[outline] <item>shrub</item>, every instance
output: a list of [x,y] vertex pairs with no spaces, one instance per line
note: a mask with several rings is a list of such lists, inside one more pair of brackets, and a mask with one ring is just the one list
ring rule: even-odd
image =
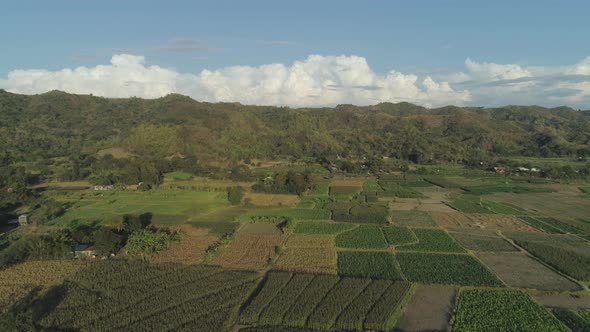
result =
[[228,200],[231,204],[236,205],[240,204],[242,200],[244,194],[244,190],[242,187],[238,186],[236,187],[232,187],[228,189]]

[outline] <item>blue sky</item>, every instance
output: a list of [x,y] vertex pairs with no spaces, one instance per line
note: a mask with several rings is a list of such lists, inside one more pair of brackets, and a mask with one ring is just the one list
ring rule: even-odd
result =
[[[113,55],[123,54],[143,56],[142,64],[145,68],[153,65],[182,74],[200,75],[203,70],[223,72],[226,68],[238,65],[256,68],[269,64],[282,64],[291,70],[295,61],[306,62],[310,55],[333,56],[355,56],[363,58],[376,76],[371,80],[359,79],[383,90],[382,80],[392,70],[417,77],[417,86],[424,94],[413,94],[401,88],[398,94],[381,94],[375,99],[411,96],[407,99],[435,106],[434,97],[458,104],[495,104],[484,98],[490,91],[475,93],[467,83],[476,80],[473,73],[466,69],[466,58],[478,64],[514,65],[524,70],[521,76],[493,74],[496,79],[535,77],[536,83],[542,75],[545,88],[552,76],[554,84],[561,79],[564,83],[551,87],[562,94],[578,91],[575,98],[538,100],[538,104],[552,106],[565,103],[573,106],[590,108],[590,96],[585,95],[586,79],[585,64],[578,65],[590,55],[590,20],[586,17],[590,11],[590,1],[417,1],[123,1],[20,1],[3,4],[0,16],[0,41],[4,46],[0,55],[0,87],[17,92],[40,92],[41,85],[27,89],[7,76],[14,70],[44,69],[51,72],[82,66],[92,68],[98,65],[110,65]],[[438,84],[449,83],[453,90],[469,89],[469,96],[443,98],[434,93],[429,93],[423,80],[429,76]],[[221,100],[218,91],[204,93],[202,85],[198,93],[174,81],[174,92],[192,91],[193,96],[214,101]],[[318,79],[317,85],[344,86],[351,80],[318,77],[316,72],[310,74]],[[526,99],[500,98],[500,103],[535,103],[535,98],[548,94],[531,92]],[[340,99],[333,97],[319,98],[318,105],[337,103]],[[225,93],[223,98],[247,102],[242,96]],[[468,74],[461,83],[448,76],[460,73]],[[479,75],[477,89],[491,80]],[[275,100],[279,104],[295,104],[286,99]],[[360,97],[351,102],[368,103],[368,99]],[[335,60],[322,65],[341,67]],[[575,82],[563,77],[576,74]],[[264,98],[253,98],[252,102],[265,102]],[[153,97],[148,93],[139,93],[140,97]],[[96,94],[105,94],[97,88]],[[395,90],[395,85],[386,85]]]

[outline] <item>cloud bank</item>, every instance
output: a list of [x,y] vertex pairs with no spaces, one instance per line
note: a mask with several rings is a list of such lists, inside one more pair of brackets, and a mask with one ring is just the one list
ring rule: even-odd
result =
[[[20,69],[9,72],[6,78],[0,78],[0,87],[14,93],[35,94],[57,89],[73,93],[88,94],[110,97],[131,97],[156,98],[171,93],[185,94],[201,101],[298,106],[328,106],[345,103],[360,105],[406,101],[432,107],[447,105],[475,105],[492,106],[510,104],[569,105],[575,107],[590,108],[590,56],[573,65],[557,67],[526,67],[515,64],[500,64],[475,61],[467,57],[464,71],[441,74],[420,75],[392,70],[382,74],[373,72],[365,58],[357,56],[333,56],[311,55],[305,59],[288,65],[278,63],[259,66],[232,66],[214,70],[204,70],[197,74],[185,73],[155,65],[147,65],[144,56],[125,54],[113,55],[109,64],[54,71],[39,69]],[[173,49],[191,49],[201,46],[181,41]]]

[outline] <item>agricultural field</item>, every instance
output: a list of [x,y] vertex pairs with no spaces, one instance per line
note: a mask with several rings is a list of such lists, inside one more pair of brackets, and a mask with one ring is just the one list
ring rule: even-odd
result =
[[385,249],[389,246],[381,229],[381,228],[375,225],[362,225],[354,229],[347,231],[336,236],[336,246],[340,248],[363,249]]
[[484,327],[491,330],[504,331],[567,331],[567,328],[545,309],[536,303],[525,292],[510,290],[503,290],[475,289],[473,290],[462,290],[459,295],[457,310],[453,324],[453,331],[479,331]]
[[480,253],[476,256],[497,276],[510,287],[523,288],[552,291],[575,291],[581,289],[580,285],[559,274],[535,260],[521,253]]
[[352,229],[356,227],[356,225],[348,223],[339,223],[320,221],[300,221],[302,222],[297,222],[294,229],[294,233],[307,234],[331,234],[335,235]]
[[479,252],[515,252],[519,250],[511,244],[505,239],[500,236],[496,232],[488,231],[484,231],[469,230],[465,231],[457,232],[454,231],[450,232],[451,236],[461,244],[466,249]]
[[412,332],[427,331],[447,331],[449,327],[457,292],[454,287],[437,285],[419,285],[416,290],[410,301],[405,308],[403,313],[396,326],[396,330]]
[[461,254],[433,254],[411,253],[398,253],[396,257],[401,267],[402,273],[408,280],[426,284],[440,284],[470,286],[491,286],[498,287],[503,285],[493,274],[473,257],[469,255]]
[[392,227],[383,227],[382,230],[386,240],[389,245],[400,246],[414,243],[418,241],[417,237],[414,233],[410,228],[406,227],[390,226]]
[[289,274],[281,272],[269,272],[261,288],[247,302],[241,313],[239,320],[241,324],[265,326],[267,331],[303,331],[307,328],[325,330],[334,329],[338,330],[361,331],[366,329],[383,330],[391,328],[394,324],[403,303],[410,291],[410,285],[405,282],[398,281],[343,278],[333,276],[302,274]]
[[380,204],[372,203],[368,203],[360,204],[352,202],[334,202],[326,205],[326,209],[330,210],[332,215],[332,220],[345,222],[366,223],[370,223],[385,224],[389,222],[390,216],[388,207]]
[[276,269],[297,272],[302,272],[326,274],[337,274],[337,258],[335,246],[335,239],[333,235],[315,235],[293,234],[288,239],[284,248],[273,267]]
[[[159,330],[163,328],[175,330],[182,328],[192,330],[223,330],[230,326],[239,306],[255,288],[258,275],[250,272],[228,272],[219,268],[202,266],[185,266],[173,264],[152,264],[138,261],[132,262],[121,260],[97,262],[69,278],[68,282],[36,300],[39,305],[49,311],[44,313],[38,323],[41,328],[51,330]],[[72,316],[72,308],[76,308],[76,314]],[[55,303],[56,297],[62,300]]]
[[411,229],[417,238],[417,243],[408,244],[406,245],[397,247],[396,250],[401,251],[435,252],[447,252],[458,253],[465,252],[465,249],[460,246],[448,233],[443,230],[437,229],[415,228]]
[[29,261],[15,265],[0,271],[0,313],[4,312],[7,308],[31,292],[46,292],[51,286],[55,286],[61,284],[66,279],[87,266],[87,262],[83,261],[65,260],[52,260],[50,261]]
[[276,194],[256,193],[248,192],[243,195],[242,201],[248,205],[261,206],[274,206],[289,207],[293,207],[297,205],[299,201],[299,197],[297,195],[283,194]]
[[268,266],[277,253],[284,240],[284,235],[280,234],[250,234],[238,235],[236,239],[231,242],[209,261],[210,264],[217,265],[227,268],[234,269],[257,270],[263,270]]
[[208,248],[219,240],[219,236],[210,233],[208,229],[204,228],[198,228],[190,224],[184,224],[180,225],[174,225],[170,227],[171,230],[179,232],[180,236],[178,241],[174,241],[169,247],[152,258],[152,262],[163,263],[197,264],[204,261],[206,257],[206,252]]
[[377,279],[401,280],[402,279],[395,256],[389,252],[367,251],[338,251],[338,274],[343,276],[368,278]]
[[400,211],[394,210],[392,214],[393,215],[392,220],[395,225],[403,226],[418,227],[437,227],[433,219],[429,213],[422,211],[413,210],[409,211]]

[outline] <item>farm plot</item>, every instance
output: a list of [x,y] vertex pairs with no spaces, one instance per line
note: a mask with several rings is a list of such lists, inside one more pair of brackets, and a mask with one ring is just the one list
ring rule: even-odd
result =
[[257,206],[281,206],[292,207],[296,206],[299,201],[299,196],[295,195],[283,194],[276,194],[258,193],[246,192],[243,197],[242,201]]
[[299,331],[311,328],[326,330],[331,328],[353,330],[361,330],[368,328],[381,330],[395,322],[395,318],[401,304],[409,291],[410,284],[405,282],[394,282],[387,280],[377,280],[346,278],[340,278],[333,276],[305,274],[290,274],[271,272],[267,277],[261,289],[247,303],[240,318],[240,323],[272,326],[272,331],[290,330]]
[[383,227],[382,230],[386,240],[389,245],[398,246],[405,245],[417,242],[417,238],[410,228],[404,227],[390,226],[392,227]]
[[397,198],[389,200],[388,199],[389,206],[392,210],[403,211],[417,211],[420,207],[421,203],[419,199],[411,198]]
[[468,231],[466,232],[450,232],[451,236],[456,240],[464,247],[470,250],[481,252],[515,252],[519,250],[494,232],[488,231]]
[[536,301],[546,307],[551,308],[557,308],[577,310],[577,311],[590,310],[590,294],[579,294],[561,293],[549,292],[547,293],[536,293],[532,296]]
[[[96,331],[131,330],[136,331],[159,330],[222,330],[226,329],[229,319],[235,312],[240,304],[255,287],[258,274],[247,272],[228,272],[216,267],[195,266],[185,266],[174,264],[152,264],[136,261],[112,260],[94,263],[68,280],[61,289],[61,300],[56,305],[54,296],[39,298],[36,303],[49,310],[36,324],[44,330],[91,330]],[[72,316],[72,307],[76,313]]]
[[536,232],[537,230],[523,222],[519,219],[513,216],[507,215],[471,214],[467,217],[472,220],[471,224],[467,226],[473,228],[486,229],[498,231],[513,231],[532,232]]
[[545,309],[536,303],[526,294],[520,291],[502,290],[487,290],[478,289],[474,290],[464,290],[460,292],[458,304],[453,329],[455,331],[479,331],[484,327],[489,330],[504,331],[566,331],[568,330]]
[[426,229],[416,228],[412,230],[418,239],[417,243],[397,247],[396,250],[401,251],[438,252],[453,252],[460,253],[465,251],[450,235],[443,230],[435,229]]
[[335,246],[335,238],[331,235],[306,235],[294,234],[287,239],[286,249],[282,252],[274,265],[275,269],[299,272],[322,273],[329,274],[336,274],[337,270],[337,262]]
[[284,237],[278,233],[274,235],[241,235],[226,247],[216,256],[211,260],[210,264],[218,265],[229,268],[253,270],[261,270],[267,267],[271,260],[275,256],[278,247],[282,244]]
[[34,289],[40,287],[45,289],[55,285],[61,284],[65,278],[73,275],[78,271],[87,266],[86,262],[77,260],[50,260],[48,261],[29,261],[9,267],[0,271],[0,312],[26,295]]
[[356,225],[348,223],[338,223],[323,221],[304,221],[300,222],[297,222],[294,229],[294,233],[305,234],[338,234],[351,229],[357,227]]
[[362,225],[354,229],[347,231],[336,236],[336,246],[342,248],[365,249],[387,249],[388,244],[379,226],[371,225]]
[[336,202],[327,204],[326,208],[332,212],[332,218],[334,221],[338,221],[362,223],[373,223],[384,224],[389,222],[389,209],[385,206],[378,204],[366,203],[360,204],[349,202]]
[[206,228],[198,228],[188,224],[183,225],[179,225],[171,226],[170,229],[180,232],[181,235],[179,240],[172,242],[170,246],[165,250],[159,253],[157,256],[153,257],[152,261],[158,263],[170,263],[193,264],[201,263],[205,258],[207,248],[215,243],[220,237],[209,233]]
[[560,191],[555,193],[532,193],[524,195],[501,193],[495,194],[488,196],[489,200],[506,203],[514,204],[526,209],[536,211],[540,214],[551,217],[568,219],[585,218],[590,215],[590,202],[587,198],[581,197],[576,193],[572,193]]
[[551,291],[568,291],[579,290],[580,286],[533,259],[521,253],[506,253],[502,254],[498,253],[480,253],[476,256],[504,282],[509,286],[519,288],[526,288]]
[[436,225],[429,213],[426,212],[413,210],[414,211],[392,211],[393,216],[392,219],[394,224],[401,226],[420,227],[436,227]]
[[473,257],[469,255],[457,254],[433,254],[411,253],[399,253],[396,256],[404,275],[411,281],[429,284],[443,284],[473,286],[502,286],[501,282],[488,270]]
[[340,251],[338,254],[338,273],[343,276],[356,277],[362,277],[376,279],[380,279],[401,280],[402,278],[394,255],[388,252],[366,252]]
[[557,309],[552,310],[554,316],[557,318],[565,325],[573,331],[590,331],[590,317],[585,317],[586,315],[582,312],[578,312],[571,310]]
[[396,330],[409,332],[430,331],[447,331],[452,314],[456,295],[456,291],[454,287],[437,285],[419,285],[412,298],[406,307],[401,318],[396,326]]
[[351,186],[335,185],[331,185],[330,188],[330,196],[352,196],[357,194],[361,192],[362,188],[362,186]]
[[471,219],[468,218],[465,214],[458,212],[430,212],[430,215],[436,224],[437,225],[444,228],[469,228],[472,223]]
[[331,215],[330,211],[318,209],[287,208],[279,208],[270,207],[266,208],[259,208],[251,209],[238,217],[242,221],[254,221],[258,220],[275,221],[282,221],[287,219],[294,220],[327,220],[331,219]]

